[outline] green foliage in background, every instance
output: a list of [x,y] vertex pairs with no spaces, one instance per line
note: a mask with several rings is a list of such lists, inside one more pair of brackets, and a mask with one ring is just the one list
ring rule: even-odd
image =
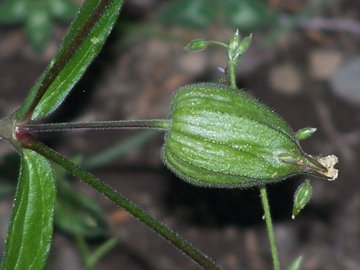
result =
[[[54,170],[55,177],[57,180],[57,186],[58,194],[56,202],[55,215],[55,226],[61,231],[74,237],[81,236],[85,238],[93,238],[104,237],[108,232],[108,228],[105,216],[99,205],[95,200],[88,196],[78,192],[71,181],[68,179],[68,175],[65,170],[57,167]],[[79,159],[75,159],[75,163],[79,163]]]
[[178,25],[186,27],[199,28],[203,28],[207,27],[211,24],[219,22],[238,29],[243,32],[250,32],[262,27],[275,23],[276,15],[264,1],[260,0],[226,0],[222,1],[212,0],[177,0],[173,1],[169,1],[161,10],[159,16],[161,21],[167,24]]
[[34,48],[40,51],[43,49],[49,38],[54,21],[69,22],[75,15],[79,7],[73,0],[5,0],[0,6],[0,24],[11,25],[22,25],[30,42]]

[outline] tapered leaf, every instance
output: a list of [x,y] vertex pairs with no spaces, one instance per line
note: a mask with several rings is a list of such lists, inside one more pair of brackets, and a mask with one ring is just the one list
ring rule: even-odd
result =
[[34,85],[25,101],[18,111],[16,117],[20,119],[29,117],[33,120],[44,118],[56,109],[62,102],[66,96],[84,73],[87,68],[99,52],[110,32],[116,20],[123,0],[87,0],[82,7],[79,12],[64,40],[58,52],[45,71]]
[[4,257],[1,267],[2,270],[11,270],[22,269],[35,270],[44,268],[49,251],[53,228],[53,219],[55,199],[55,185],[52,170],[48,161],[37,153],[31,150],[23,149],[22,156],[21,167],[18,185],[15,197],[15,204],[13,210],[11,221],[6,242]]
[[289,266],[288,270],[299,270],[301,269],[302,257],[303,256],[299,256],[296,260],[292,262],[293,263]]

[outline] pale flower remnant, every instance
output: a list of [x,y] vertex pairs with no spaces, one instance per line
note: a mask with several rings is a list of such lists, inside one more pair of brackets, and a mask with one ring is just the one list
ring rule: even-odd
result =
[[328,179],[330,181],[336,180],[338,176],[338,170],[333,167],[338,163],[338,157],[334,155],[327,155],[329,156],[322,157],[318,159],[318,162],[326,168],[329,170],[325,173],[324,174]]

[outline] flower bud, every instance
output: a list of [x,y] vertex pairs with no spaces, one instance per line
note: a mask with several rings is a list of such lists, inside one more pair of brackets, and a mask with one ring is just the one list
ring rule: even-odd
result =
[[309,202],[312,196],[312,187],[308,179],[305,182],[300,185],[297,189],[294,194],[294,201],[292,213],[292,219],[296,219],[295,218],[300,212]]
[[231,38],[228,49],[228,60],[232,62],[237,63],[239,60],[241,55],[246,52],[250,45],[252,37],[252,34],[242,39],[241,38],[238,29],[232,38]]
[[278,181],[295,174],[304,173],[329,177],[327,168],[312,157],[303,152],[294,133],[284,120],[266,106],[262,104],[245,92],[238,89],[232,89],[222,85],[207,83],[200,83],[186,86],[178,90],[173,99],[171,110],[171,121],[168,133],[166,135],[162,153],[164,163],[181,178],[195,185],[214,187],[244,187],[257,186]]
[[194,39],[196,40],[192,40],[185,48],[187,51],[192,52],[198,52],[203,50],[207,48],[210,43],[209,42],[209,41],[202,39]]
[[303,128],[299,130],[295,133],[298,140],[302,140],[306,139],[310,137],[315,133],[317,129],[312,127],[306,127],[308,128]]
[[228,60],[236,63],[239,59],[241,53],[240,52],[239,48],[240,42],[240,37],[238,29],[231,39],[229,43],[228,54]]
[[242,41],[240,42],[239,46],[239,50],[240,54],[244,54],[248,49],[250,46],[250,44],[252,40],[252,34],[247,35],[249,36],[244,37]]

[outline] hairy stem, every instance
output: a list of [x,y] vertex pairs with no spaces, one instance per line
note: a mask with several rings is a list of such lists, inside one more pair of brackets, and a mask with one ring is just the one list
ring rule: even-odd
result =
[[271,215],[270,210],[269,202],[268,200],[266,188],[265,186],[261,186],[260,189],[260,194],[262,205],[264,210],[264,214],[269,241],[272,255],[273,265],[273,269],[276,270],[280,270],[280,265],[278,255],[273,228]]
[[74,163],[60,154],[43,144],[33,139],[30,139],[22,142],[23,147],[31,149],[42,155],[65,169],[74,176],[82,180],[90,186],[101,193],[106,197],[127,211],[154,231],[163,237],[205,269],[214,270],[219,270],[220,268],[208,257],[176,233],[166,226],[148,214],[138,206],[119,193],[90,173],[78,166]]
[[235,63],[232,61],[228,61],[228,69],[230,84],[231,88],[236,89],[237,87],[236,82],[235,71],[236,63]]
[[129,120],[107,121],[83,122],[52,123],[42,124],[29,124],[19,127],[20,131],[29,133],[44,132],[69,131],[76,130],[98,130],[121,129],[138,129],[142,128],[147,129],[151,129],[168,130],[170,126],[171,120],[165,119],[151,119],[149,120]]

